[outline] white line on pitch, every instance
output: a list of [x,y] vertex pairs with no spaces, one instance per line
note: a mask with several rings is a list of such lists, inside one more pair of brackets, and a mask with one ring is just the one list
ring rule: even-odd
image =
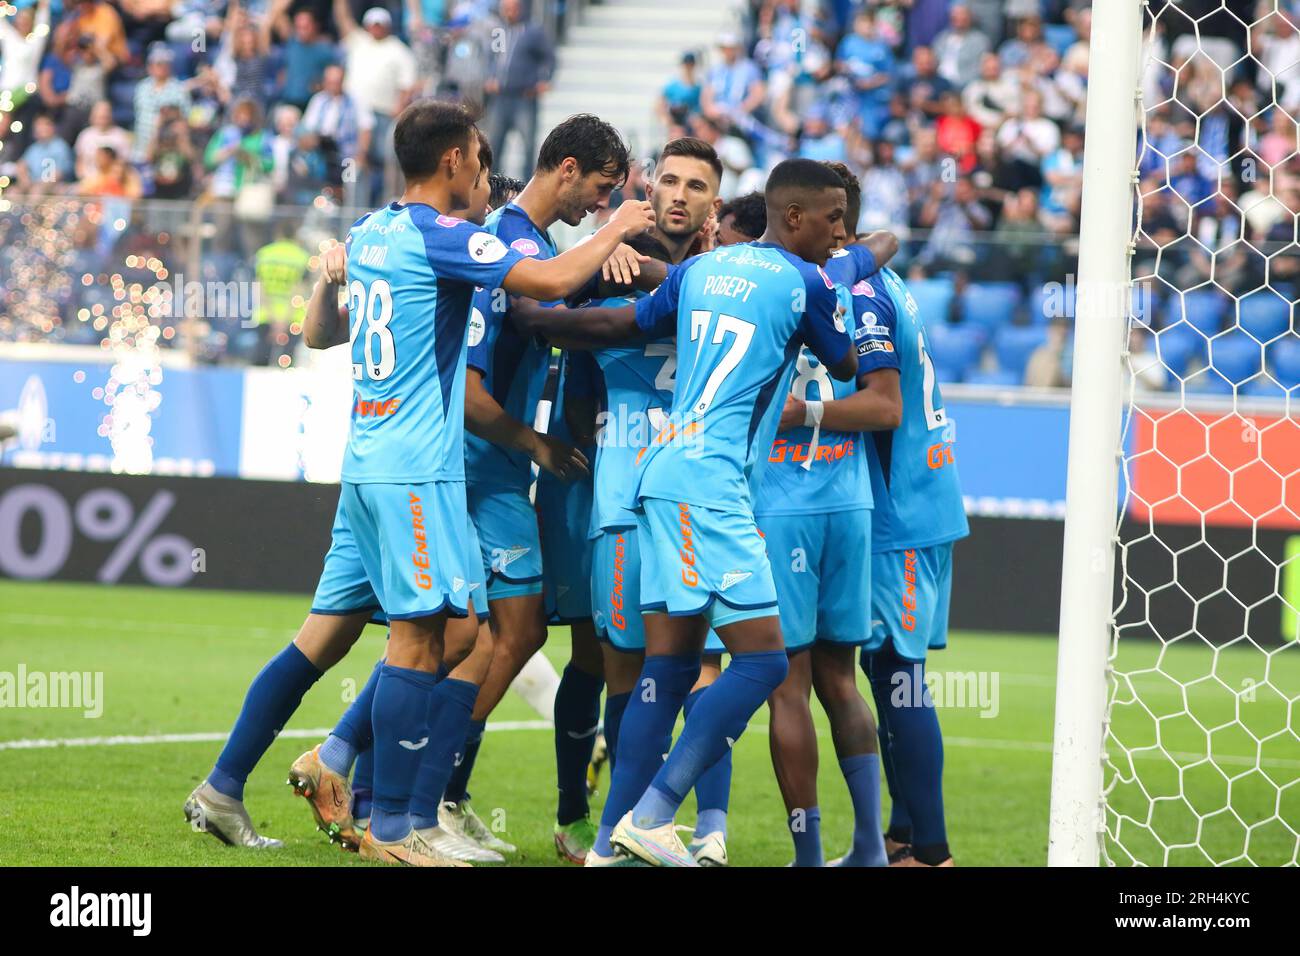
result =
[[[68,747],[122,746],[175,743],[222,742],[229,736],[224,732],[198,732],[196,733],[149,735],[145,736],[126,735],[95,737],[0,741],[0,750],[45,749]],[[507,721],[489,722],[486,729],[492,731],[533,730],[551,729],[553,725],[548,721],[536,720],[532,721]],[[277,737],[291,739],[320,739],[332,733],[332,728],[283,730]]]
[[[221,732],[198,732],[182,734],[138,735],[0,741],[0,750],[54,749],[64,747],[122,746],[176,743],[223,742],[229,734]],[[965,749],[1004,750],[1050,754],[1053,746],[1048,742],[945,736],[944,745]],[[1215,764],[1247,767],[1300,768],[1300,760],[1280,758],[1265,758],[1257,760],[1253,757],[1225,754],[1212,757]],[[553,723],[542,720],[488,722],[486,729],[490,731],[536,731],[553,729]],[[1132,751],[1132,757],[1143,759],[1172,758],[1184,766],[1205,758],[1203,753],[1175,751],[1166,753],[1146,749]],[[319,739],[328,735],[333,728],[283,730],[278,736],[289,739]],[[763,734],[767,732],[767,724],[753,724],[748,729],[752,732]],[[818,730],[818,737],[828,737],[830,732]]]

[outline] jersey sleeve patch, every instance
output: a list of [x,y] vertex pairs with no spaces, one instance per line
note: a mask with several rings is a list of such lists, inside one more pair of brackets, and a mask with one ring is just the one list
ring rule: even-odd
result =
[[526,256],[536,256],[540,251],[540,246],[535,240],[525,237],[520,237],[510,243],[510,248]]

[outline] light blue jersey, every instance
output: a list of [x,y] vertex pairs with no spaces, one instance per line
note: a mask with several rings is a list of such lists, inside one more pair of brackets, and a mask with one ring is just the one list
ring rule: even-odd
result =
[[[864,433],[818,429],[814,448],[814,429],[806,425],[780,432],[772,444],[755,509],[756,514],[767,516],[820,514],[871,508],[873,504]],[[859,350],[859,376],[898,364],[887,335],[870,313],[876,292],[866,278],[878,270],[874,255],[864,246],[852,245],[834,254],[824,268],[834,283],[839,308]],[[858,390],[856,381],[843,382],[832,379],[824,365],[805,347],[800,350],[790,391],[796,399],[824,402],[848,398]],[[890,345],[887,349],[867,344],[874,341]]]
[[[590,528],[591,537],[597,537],[602,531],[630,529],[636,526],[635,516],[627,506],[627,490],[636,480],[638,455],[667,422],[673,400],[676,363],[676,350],[673,337],[669,336],[642,344],[604,348],[592,353],[591,360],[598,364],[604,387],[601,396],[595,470],[595,491]],[[648,292],[624,297],[615,297],[593,302],[596,306],[617,307],[648,297]]]
[[467,320],[475,285],[497,286],[523,256],[477,226],[422,204],[404,205],[396,202],[366,215],[351,228],[346,241],[351,354],[354,395],[349,440],[341,474],[343,482],[399,484],[464,480],[464,381],[466,365]]
[[822,269],[771,243],[750,243],[727,247],[692,258],[670,273],[653,295],[637,302],[636,323],[652,339],[675,333],[678,345],[676,385],[669,420],[642,454],[639,480],[632,490],[636,500],[655,497],[733,514],[750,514],[801,343],[806,343],[820,360],[832,366],[852,349],[852,342],[837,314],[838,303],[831,280]]
[[[508,415],[532,427],[549,369],[550,347],[534,338],[521,337],[509,320],[508,297],[493,283],[484,283],[475,295],[470,323],[468,365],[484,374],[484,386]],[[502,448],[472,433],[465,438],[466,477],[469,482],[526,492],[532,480],[530,458],[522,452]],[[556,249],[548,234],[534,224],[521,208],[512,203],[491,212],[484,226],[517,255],[546,260],[556,256]]]
[[872,550],[877,553],[902,549],[919,549],[964,538],[969,531],[953,453],[954,429],[946,415],[928,348],[928,340],[918,306],[900,278],[887,268],[871,283],[878,293],[874,312],[881,326],[887,329],[900,367],[900,385],[903,407],[901,424],[893,431],[871,433],[868,454],[875,505]]

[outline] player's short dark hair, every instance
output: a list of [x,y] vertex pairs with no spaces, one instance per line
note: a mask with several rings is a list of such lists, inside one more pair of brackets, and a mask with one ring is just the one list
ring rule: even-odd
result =
[[861,186],[857,177],[846,164],[838,161],[824,161],[825,165],[837,174],[846,190],[847,204],[845,221],[850,234],[855,233],[860,215],[861,203]]
[[491,190],[489,204],[493,209],[500,208],[520,193],[525,185],[521,180],[501,174],[494,173],[489,176],[489,182]]
[[839,176],[823,162],[804,158],[793,158],[782,161],[774,168],[768,178],[765,190],[769,217],[775,214],[780,217],[789,203],[807,201],[813,194],[831,189],[843,189],[844,185]]
[[736,230],[754,239],[760,238],[766,230],[767,214],[765,196],[760,192],[752,192],[733,199],[723,204],[716,218],[720,222],[729,215],[733,216],[733,225]]
[[693,136],[684,136],[670,141],[663,147],[659,159],[660,163],[672,156],[677,156],[701,160],[710,166],[714,171],[720,183],[723,173],[723,165],[714,147],[703,140]]
[[407,181],[422,181],[433,175],[447,150],[457,147],[468,150],[471,145],[471,135],[479,135],[470,110],[459,104],[434,100],[421,100],[406,107],[398,117],[394,127],[394,148],[400,169]]
[[478,131],[478,158],[482,169],[491,170],[494,165],[494,155],[492,146],[487,136],[482,131]]
[[593,114],[582,113],[571,116],[555,127],[544,141],[539,151],[536,167],[540,172],[556,169],[568,156],[574,158],[583,176],[597,171],[608,176],[626,178],[630,167],[629,148],[616,128]]

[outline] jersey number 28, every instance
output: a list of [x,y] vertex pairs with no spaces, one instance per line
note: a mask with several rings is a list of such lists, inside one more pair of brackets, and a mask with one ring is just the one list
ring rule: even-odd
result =
[[[392,374],[396,361],[394,337],[388,326],[393,314],[393,305],[390,285],[386,280],[377,279],[368,288],[359,280],[353,280],[349,286],[349,309],[354,320],[349,334],[349,345],[352,350],[359,333],[363,335],[363,348],[364,362],[354,362],[352,366],[354,381],[368,377],[373,380],[384,380]],[[360,331],[364,321],[366,329]]]

